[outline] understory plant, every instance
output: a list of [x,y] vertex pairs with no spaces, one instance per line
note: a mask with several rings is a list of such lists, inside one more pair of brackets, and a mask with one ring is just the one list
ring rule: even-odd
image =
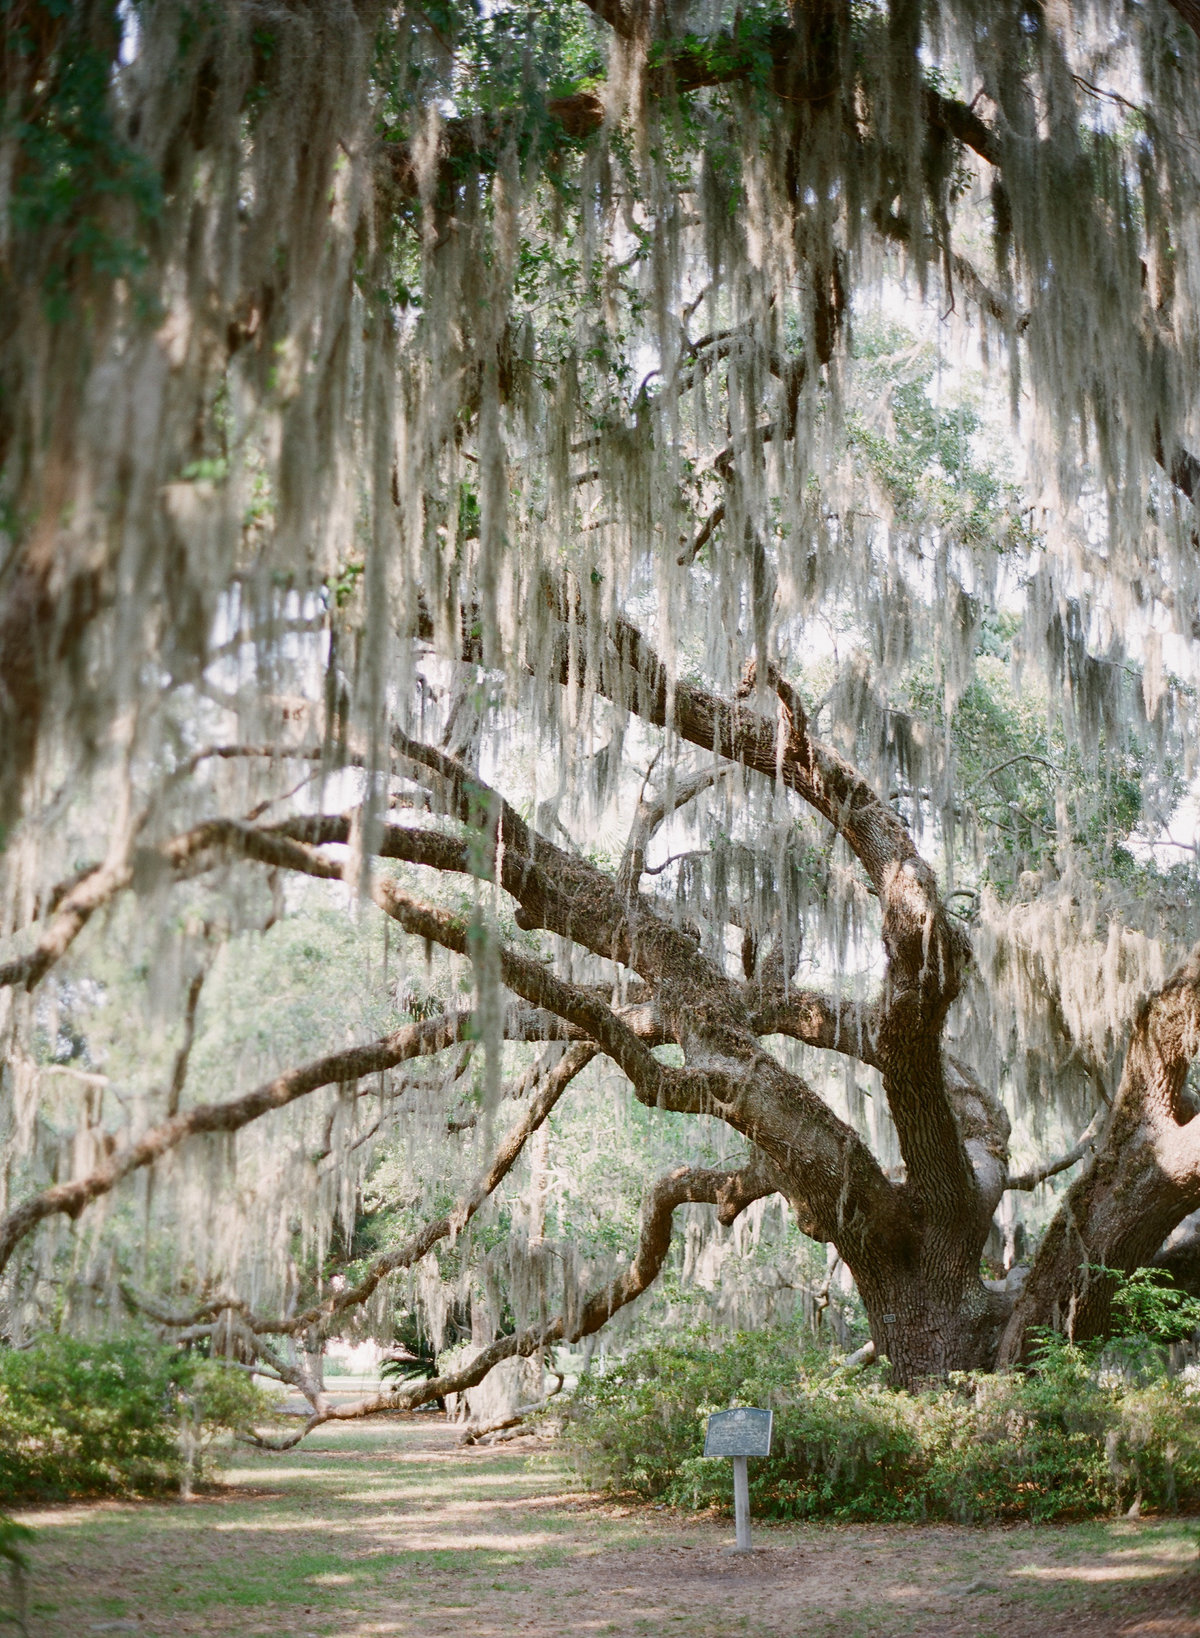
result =
[[23,1349],[0,1349],[0,1504],[81,1496],[147,1494],[188,1488],[210,1468],[214,1440],[224,1431],[241,1431],[270,1416],[272,1399],[235,1365],[162,1345],[142,1336],[81,1339],[52,1334]]
[[565,1439],[576,1468],[591,1485],[692,1509],[731,1508],[731,1464],[702,1456],[706,1417],[736,1402],[774,1409],[772,1456],[750,1463],[751,1506],[759,1517],[852,1519],[1049,1520],[1110,1514],[1133,1507],[1164,1511],[1200,1506],[1200,1398],[1190,1372],[1169,1376],[1164,1350],[1142,1349],[1138,1370],[1128,1370],[1132,1338],[1120,1349],[1077,1346],[1057,1335],[1043,1335],[1027,1372],[959,1374],[940,1386],[912,1393],[889,1388],[878,1369],[852,1374],[793,1332],[764,1331],[728,1337],[700,1331],[667,1347],[640,1348],[601,1374],[585,1374],[566,1412]]

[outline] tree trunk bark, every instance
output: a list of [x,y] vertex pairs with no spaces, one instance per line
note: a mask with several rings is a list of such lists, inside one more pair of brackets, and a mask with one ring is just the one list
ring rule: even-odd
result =
[[1145,1001],[1135,1021],[1112,1117],[1091,1163],[1069,1190],[1039,1249],[1025,1287],[1006,1326],[997,1361],[1001,1369],[1027,1356],[1031,1328],[1050,1327],[1082,1340],[1102,1334],[1108,1325],[1114,1281],[1098,1270],[1108,1268],[1125,1273],[1152,1262],[1169,1233],[1200,1205],[1200,1122],[1185,1091],[1186,1073],[1200,1046],[1200,949],[1198,945],[1157,994]]
[[1189,1168],[1175,1176],[1161,1164],[1161,1145],[1143,1137],[1105,1151],[1072,1186],[1043,1241],[1020,1300],[1007,1325],[997,1360],[1001,1368],[1017,1363],[1028,1354],[1030,1329],[1045,1326],[1081,1341],[1102,1335],[1108,1326],[1115,1281],[1101,1273],[1103,1267],[1126,1273],[1152,1263],[1172,1230],[1200,1204],[1200,1180]]
[[877,1356],[887,1358],[892,1386],[914,1391],[955,1371],[991,1370],[1007,1310],[1004,1299],[988,1292],[979,1282],[956,1298],[939,1295],[921,1275],[893,1275],[863,1295]]

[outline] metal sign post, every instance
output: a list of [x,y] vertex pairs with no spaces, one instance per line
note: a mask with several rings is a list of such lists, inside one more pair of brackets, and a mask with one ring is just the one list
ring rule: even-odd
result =
[[736,1551],[747,1552],[751,1550],[748,1481],[748,1460],[745,1455],[732,1457],[734,1486]]
[[704,1451],[704,1457],[731,1457],[733,1462],[736,1544],[735,1552],[749,1552],[751,1548],[747,1459],[751,1456],[769,1456],[773,1419],[773,1411],[744,1407],[736,1407],[727,1411],[716,1413],[708,1418]]

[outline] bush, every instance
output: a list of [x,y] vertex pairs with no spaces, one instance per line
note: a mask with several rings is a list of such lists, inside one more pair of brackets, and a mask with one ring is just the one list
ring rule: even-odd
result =
[[850,1377],[796,1333],[762,1332],[727,1338],[704,1333],[665,1348],[639,1350],[601,1376],[585,1375],[566,1413],[565,1437],[576,1466],[592,1484],[686,1507],[729,1509],[732,1484],[729,1463],[702,1457],[705,1419],[733,1402],[774,1408],[772,1456],[750,1464],[751,1503],[756,1515],[779,1518],[996,1520],[1077,1518],[1140,1505],[1161,1509],[1200,1504],[1200,1406],[1188,1381],[1168,1379],[1162,1366],[1133,1380],[1105,1368],[1102,1354],[1047,1337],[1028,1374],[962,1376],[935,1390],[912,1394],[887,1389],[876,1372]]
[[270,1412],[271,1400],[242,1373],[225,1365],[134,1337],[84,1341],[53,1335],[24,1350],[0,1349],[0,1503],[81,1496],[143,1494],[176,1489],[188,1482],[221,1429],[242,1429]]

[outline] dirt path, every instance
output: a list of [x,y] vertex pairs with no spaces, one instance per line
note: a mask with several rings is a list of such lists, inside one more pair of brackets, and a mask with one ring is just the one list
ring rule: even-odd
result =
[[84,1638],[93,1633],[139,1632],[153,1638],[267,1638],[505,1638],[511,1634],[687,1635],[691,1638],[891,1638],[903,1634],[997,1638],[1200,1638],[1200,1576],[1194,1520],[988,1530],[900,1526],[756,1526],[757,1550],[749,1559],[728,1554],[729,1523],[603,1503],[574,1492],[554,1451],[458,1449],[454,1430],[423,1418],[327,1427],[305,1448],[286,1457],[252,1456],[227,1473],[222,1491],[188,1504],[108,1504],[39,1510],[22,1516],[37,1528],[31,1638]]

